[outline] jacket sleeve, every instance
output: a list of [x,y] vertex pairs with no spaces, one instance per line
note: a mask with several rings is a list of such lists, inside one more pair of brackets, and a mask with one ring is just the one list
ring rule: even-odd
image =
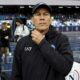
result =
[[69,44],[68,39],[66,36],[61,36],[59,40],[58,41],[59,46],[59,50],[54,49],[56,48],[51,47],[51,44],[45,39],[43,39],[39,46],[42,53],[42,54],[46,60],[49,64],[50,65],[52,66],[54,70],[55,70],[61,74],[63,75],[67,75],[70,71],[72,67],[73,61],[73,57],[71,49]]
[[[14,53],[13,60],[12,70],[11,79],[12,80],[22,80],[22,64],[21,66],[22,62],[21,59],[21,55],[20,55],[22,48],[21,50],[22,47],[20,46],[24,44],[20,42],[21,40],[17,43]],[[21,43],[21,44],[20,45],[20,43]]]

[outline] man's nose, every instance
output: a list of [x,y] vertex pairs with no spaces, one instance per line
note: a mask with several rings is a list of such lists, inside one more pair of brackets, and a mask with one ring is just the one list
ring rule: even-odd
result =
[[40,20],[45,20],[44,17],[44,15],[41,15],[40,18]]

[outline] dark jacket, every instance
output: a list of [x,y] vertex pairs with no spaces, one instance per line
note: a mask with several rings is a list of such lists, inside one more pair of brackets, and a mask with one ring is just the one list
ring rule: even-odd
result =
[[45,39],[43,39],[39,45],[35,44],[32,40],[30,35],[21,39],[18,43],[15,50],[13,62],[12,79],[10,80],[65,80],[65,76],[70,72],[73,62],[73,58],[72,53],[68,40],[68,38],[64,35],[53,30],[55,29],[51,27],[50,28],[48,32],[45,37]]
[[[9,47],[10,38],[11,38],[11,33],[10,29],[8,29],[4,31],[1,29],[0,30],[0,36],[1,40],[0,38],[1,42],[1,47]],[[6,36],[10,37],[8,39],[5,39]]]

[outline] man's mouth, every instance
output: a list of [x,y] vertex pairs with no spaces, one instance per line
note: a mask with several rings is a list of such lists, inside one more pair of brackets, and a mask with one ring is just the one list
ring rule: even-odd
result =
[[42,25],[47,24],[45,23],[38,23]]

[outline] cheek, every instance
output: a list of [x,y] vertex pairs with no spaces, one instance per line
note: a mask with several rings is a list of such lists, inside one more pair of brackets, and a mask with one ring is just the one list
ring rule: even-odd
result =
[[39,22],[36,18],[34,21],[33,19],[33,23],[36,27],[37,26]]
[[49,18],[47,21],[47,25],[50,25],[51,24],[51,20]]
[[33,20],[33,24],[37,23],[37,19],[34,18]]

